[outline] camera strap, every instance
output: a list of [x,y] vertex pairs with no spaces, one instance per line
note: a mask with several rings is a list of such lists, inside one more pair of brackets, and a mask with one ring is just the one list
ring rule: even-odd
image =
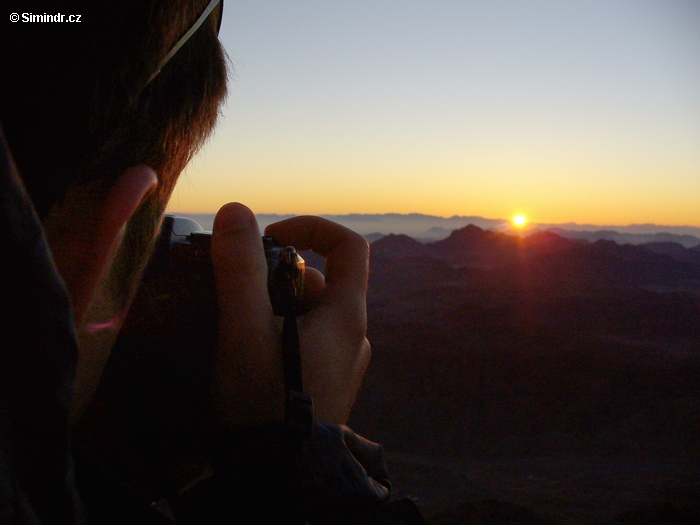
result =
[[[299,438],[299,451],[304,438],[310,436],[313,424],[313,406],[311,397],[303,393],[302,366],[298,330],[298,310],[302,292],[305,263],[293,246],[287,246],[279,251],[278,259],[272,258],[272,263],[268,257],[268,285],[274,314],[284,317],[282,337],[283,367],[285,387],[285,421],[287,426]],[[279,246],[271,237],[264,237],[263,242],[272,247]]]
[[303,439],[311,434],[313,422],[313,402],[311,396],[303,394],[302,367],[298,333],[297,314],[291,314],[284,317],[282,340],[284,378],[285,382],[285,421],[287,425],[300,439],[300,447]]
[[290,246],[277,250],[279,246],[272,238],[267,237],[262,239],[266,246],[266,257],[269,250],[272,257],[268,257],[268,287],[274,314],[283,316],[282,347],[282,354],[285,391],[285,425],[288,435],[292,463],[288,484],[289,499],[291,503],[288,523],[295,525],[307,525],[307,500],[305,492],[304,474],[306,470],[303,463],[304,444],[311,436],[313,425],[313,404],[311,396],[304,394],[303,388],[302,365],[298,329],[298,308],[302,293],[305,263],[294,248]]
[[296,313],[284,316],[282,339],[283,361],[285,388],[285,423],[290,432],[291,436],[295,468],[295,472],[291,479],[289,489],[296,496],[291,499],[294,508],[290,523],[302,525],[308,524],[306,517],[306,501],[302,476],[303,469],[302,458],[304,441],[311,436],[313,424],[313,404],[311,396],[304,394],[303,389],[300,348],[299,343],[297,318]]

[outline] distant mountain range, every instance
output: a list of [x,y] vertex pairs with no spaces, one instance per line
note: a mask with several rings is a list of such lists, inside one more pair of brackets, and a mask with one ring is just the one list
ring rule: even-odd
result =
[[[471,224],[485,230],[523,235],[538,231],[552,231],[562,237],[587,240],[593,242],[600,240],[610,240],[620,244],[639,244],[669,242],[677,243],[688,248],[700,245],[700,227],[690,226],[667,226],[652,224],[638,224],[623,226],[578,224],[574,223],[556,224],[529,224],[525,232],[514,231],[510,222],[503,219],[488,219],[476,216],[466,216],[440,217],[415,213],[411,214],[367,214],[323,215],[328,219],[339,223],[365,236],[371,242],[389,234],[403,234],[422,242],[437,241],[449,237],[452,232]],[[261,229],[270,224],[293,216],[291,215],[261,214],[256,216]],[[181,214],[192,218],[208,230],[212,229],[214,214]]]
[[374,352],[370,368],[351,421],[353,428],[403,453],[442,456],[524,457],[557,454],[649,456],[700,459],[699,437],[684,430],[697,427],[700,399],[700,250],[675,243],[619,244],[610,240],[568,239],[546,230],[522,238],[466,225],[441,241],[421,243],[405,235],[387,235],[371,244],[372,257],[368,295],[369,338]]
[[[521,237],[485,230],[471,225],[452,232],[448,238],[430,243],[421,243],[405,235],[388,235],[371,243],[373,264],[384,264],[388,260],[419,265],[431,260],[435,271],[447,274],[453,271],[463,272],[468,269],[477,269],[489,272],[489,279],[497,275],[501,287],[507,280],[517,279],[526,274],[529,284],[571,286],[578,290],[600,286],[670,287],[700,292],[700,246],[687,248],[676,242],[654,242],[636,245],[621,245],[609,239],[566,238],[552,231],[536,231],[525,237]],[[443,264],[450,268],[440,269]]]
[[[629,233],[608,230],[586,231],[568,230],[562,227],[553,227],[546,230],[566,238],[587,240],[593,242],[600,240],[608,240],[616,242],[618,244],[631,244],[635,245],[653,243],[677,243],[687,248],[700,247],[700,236],[665,232],[647,233]],[[689,229],[688,227],[678,228],[679,231],[684,231]],[[635,225],[630,227],[630,229],[636,229]],[[691,231],[698,230],[695,227]]]

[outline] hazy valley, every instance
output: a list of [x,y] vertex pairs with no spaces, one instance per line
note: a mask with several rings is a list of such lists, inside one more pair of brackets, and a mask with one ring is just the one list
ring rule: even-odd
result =
[[[360,432],[386,445],[395,471],[402,476],[397,485],[413,492],[436,523],[477,523],[511,511],[515,520],[502,523],[544,523],[544,515],[563,523],[666,523],[672,516],[700,517],[699,468],[700,454],[700,251],[669,242],[634,246],[605,241],[572,240],[545,231],[523,238],[467,226],[441,241],[425,244],[402,235],[390,235],[373,242],[368,307],[372,362],[350,424]],[[654,509],[661,509],[657,521],[652,520]]]

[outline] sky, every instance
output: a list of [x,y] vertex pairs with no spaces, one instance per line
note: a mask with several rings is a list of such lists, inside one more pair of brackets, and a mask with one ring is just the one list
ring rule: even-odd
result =
[[470,215],[508,219],[520,214],[535,222],[605,224],[647,223],[700,226],[700,0],[517,1],[307,0],[226,0],[220,36],[232,66],[229,96],[213,138],[190,164],[175,191],[168,211],[186,213],[215,213],[225,202],[241,201],[257,213],[299,214],[418,213],[441,216]]

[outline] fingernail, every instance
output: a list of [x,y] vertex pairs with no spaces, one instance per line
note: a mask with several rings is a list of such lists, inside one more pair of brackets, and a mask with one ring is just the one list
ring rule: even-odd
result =
[[233,233],[245,231],[251,228],[255,222],[255,218],[251,210],[245,206],[239,203],[230,203],[223,206],[219,211],[215,218],[214,231],[227,232]]

